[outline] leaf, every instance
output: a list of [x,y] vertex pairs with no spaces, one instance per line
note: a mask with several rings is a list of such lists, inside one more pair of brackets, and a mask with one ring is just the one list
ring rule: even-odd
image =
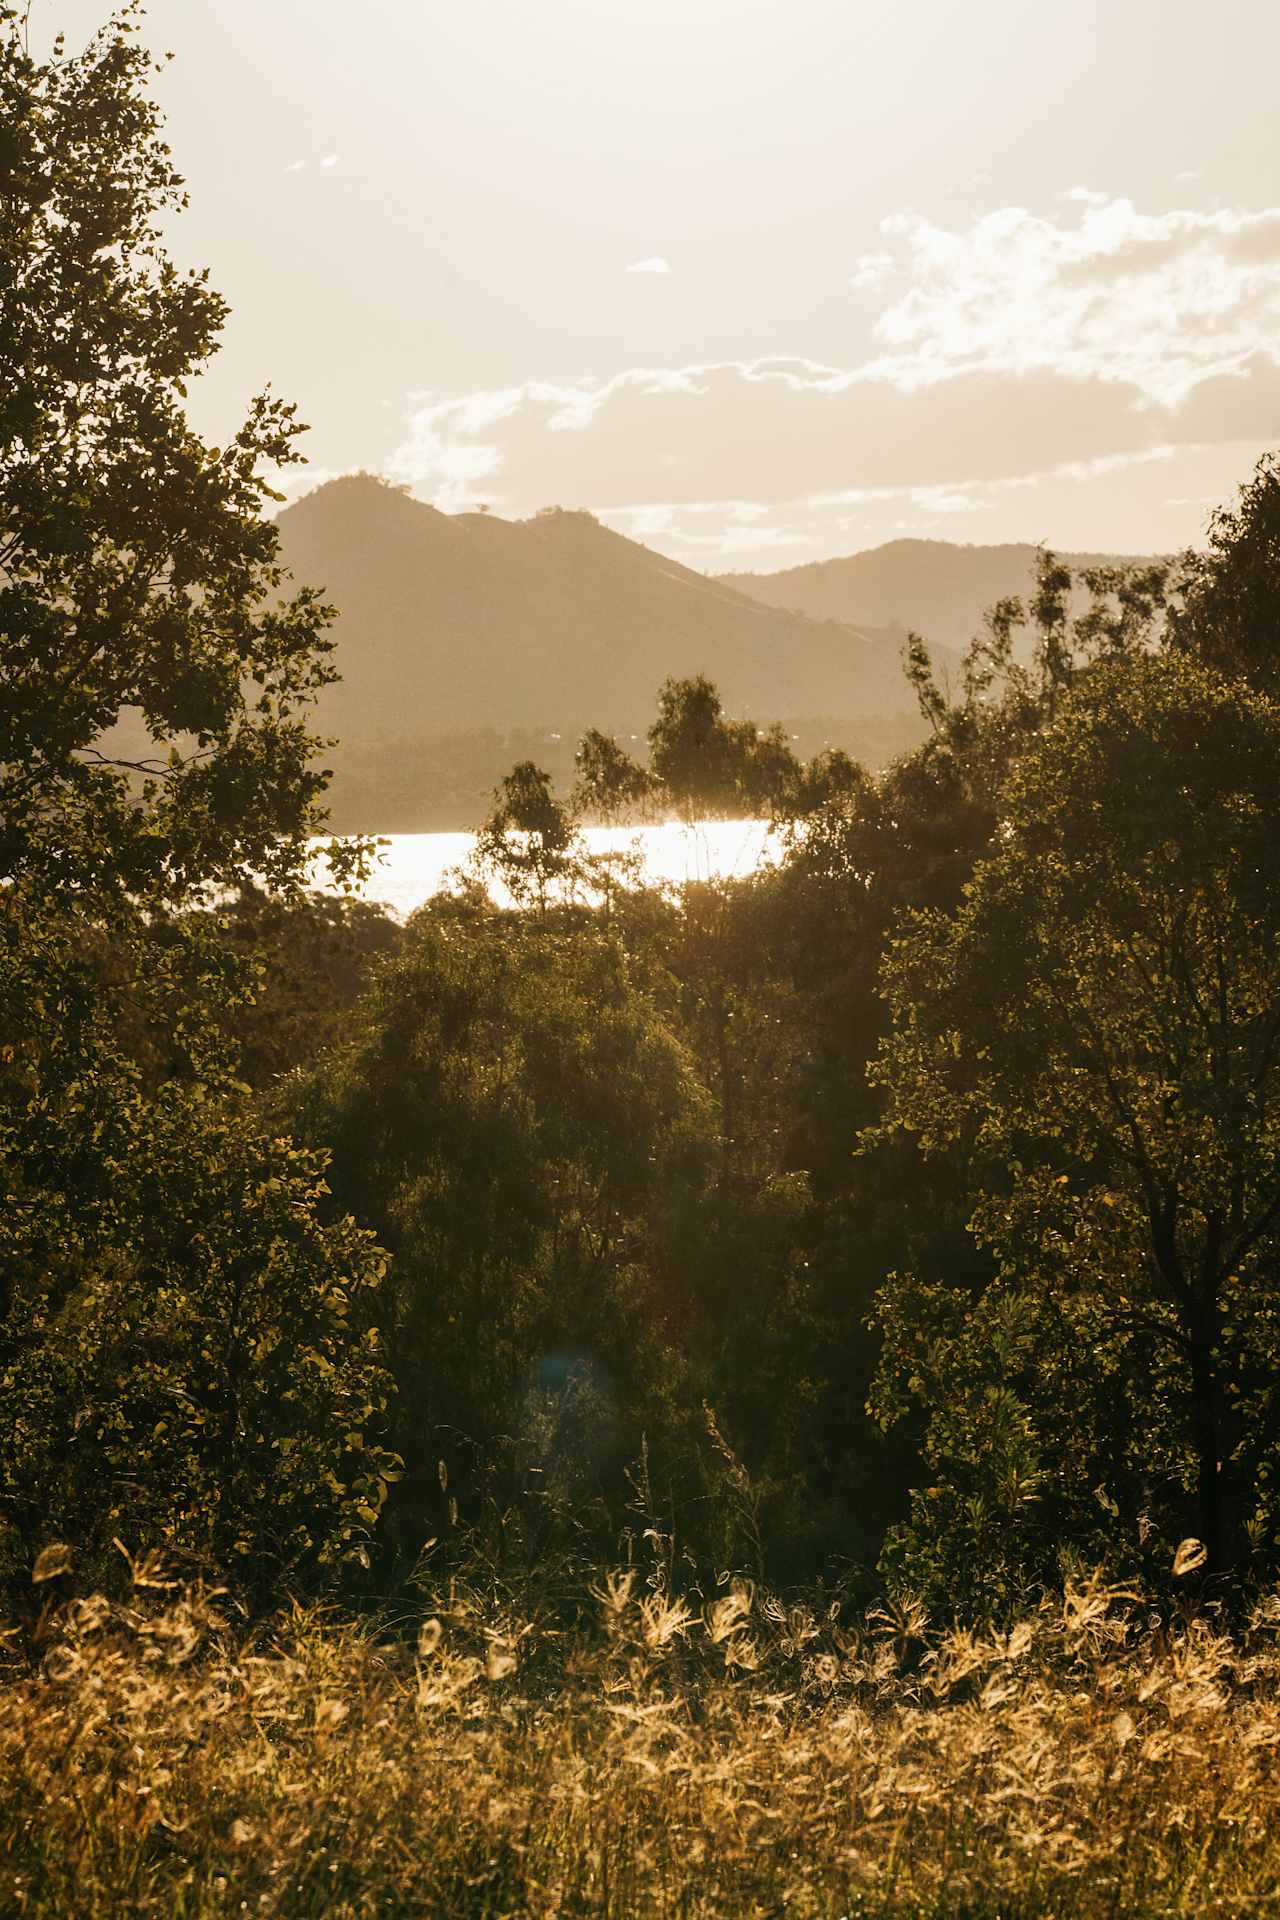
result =
[[500,1642],[491,1642],[488,1648],[486,1658],[486,1677],[491,1682],[496,1682],[509,1676],[517,1668],[515,1654],[508,1644]]
[[1208,1556],[1204,1543],[1192,1536],[1181,1541],[1175,1553],[1172,1570],[1174,1578],[1181,1577],[1200,1568],[1206,1564]]
[[32,1572],[32,1584],[42,1584],[69,1571],[73,1558],[71,1549],[66,1543],[51,1543],[42,1549],[36,1559]]

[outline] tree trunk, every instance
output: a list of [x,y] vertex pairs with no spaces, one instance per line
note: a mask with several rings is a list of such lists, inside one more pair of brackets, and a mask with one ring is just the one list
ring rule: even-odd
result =
[[1202,1326],[1192,1331],[1190,1354],[1193,1438],[1196,1455],[1199,1536],[1205,1546],[1209,1571],[1215,1575],[1229,1571],[1220,1454],[1216,1372],[1213,1361],[1213,1330]]

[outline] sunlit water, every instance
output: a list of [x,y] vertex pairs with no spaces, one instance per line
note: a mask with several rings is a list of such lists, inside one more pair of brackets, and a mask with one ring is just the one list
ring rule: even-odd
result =
[[[779,858],[779,843],[766,822],[755,820],[716,820],[685,826],[675,821],[641,827],[584,828],[582,836],[590,855],[638,854],[645,882],[665,881],[680,884],[693,880],[744,876]],[[472,833],[454,833],[388,835],[374,873],[361,891],[362,897],[404,917],[437,893],[450,888],[452,876],[467,863],[476,839]],[[324,891],[332,888],[326,862],[321,856],[313,868],[313,883]],[[503,888],[491,883],[490,892],[499,903],[508,904]]]

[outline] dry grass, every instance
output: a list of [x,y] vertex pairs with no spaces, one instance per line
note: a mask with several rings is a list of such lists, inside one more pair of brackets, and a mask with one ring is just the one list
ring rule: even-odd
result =
[[160,1590],[146,1567],[130,1601],[78,1600],[36,1621],[0,1699],[0,1912],[43,1916],[204,1915],[728,1916],[1168,1914],[1274,1911],[1280,1892],[1280,1604],[1267,1603],[1235,1640],[1192,1617],[1165,1627],[1095,1582],[1001,1634],[930,1634],[918,1615],[872,1615],[855,1630],[735,1586],[706,1608],[643,1591],[630,1576],[610,1576],[595,1595],[599,1626],[566,1635],[460,1591],[407,1642],[303,1609],[251,1634],[212,1593]]

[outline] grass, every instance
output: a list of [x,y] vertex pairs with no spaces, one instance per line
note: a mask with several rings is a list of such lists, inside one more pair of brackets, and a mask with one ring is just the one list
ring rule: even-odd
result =
[[0,1913],[39,1916],[516,1916],[655,1915],[692,1920],[858,1916],[1087,1916],[1270,1912],[1280,1896],[1280,1603],[1267,1602],[1235,1638],[1192,1616],[1165,1623],[1094,1581],[999,1633],[933,1633],[915,1610],[874,1613],[853,1626],[735,1585],[704,1606],[642,1589],[631,1574],[606,1577],[581,1628],[521,1617],[501,1595],[454,1588],[436,1614],[393,1634],[302,1607],[251,1630],[216,1592],[168,1589],[153,1566],[140,1567],[132,1595],[49,1606],[10,1635],[13,1669],[0,1694]]

